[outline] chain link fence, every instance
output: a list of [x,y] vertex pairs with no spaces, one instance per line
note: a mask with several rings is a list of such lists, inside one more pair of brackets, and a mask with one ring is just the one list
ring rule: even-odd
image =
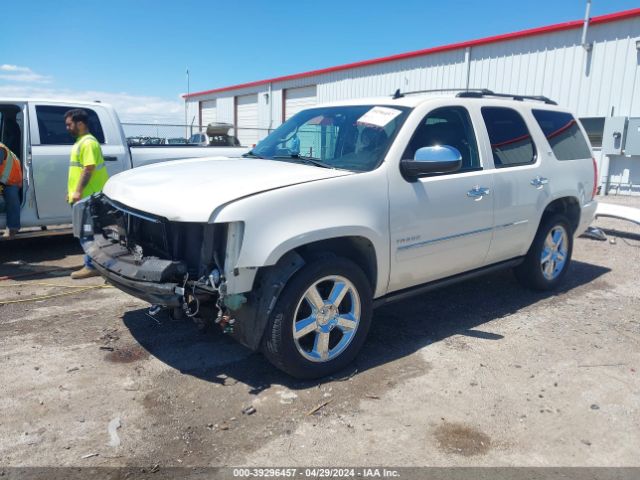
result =
[[[130,146],[149,145],[174,145],[185,144],[214,145],[222,141],[219,136],[209,137],[206,133],[207,125],[162,124],[156,123],[122,123],[125,135]],[[231,138],[230,143],[251,147],[270,133],[273,129],[259,128],[238,128],[237,130],[230,126],[227,137]]]

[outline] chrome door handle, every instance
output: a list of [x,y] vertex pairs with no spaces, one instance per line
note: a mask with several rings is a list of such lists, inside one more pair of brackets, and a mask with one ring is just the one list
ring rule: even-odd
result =
[[538,176],[533,179],[530,182],[531,185],[538,189],[542,188],[549,183],[549,180],[544,177]]
[[477,186],[472,189],[473,190],[468,191],[466,195],[470,198],[472,198],[476,201],[482,200],[481,199],[485,196],[486,196],[490,194],[490,189],[482,187]]

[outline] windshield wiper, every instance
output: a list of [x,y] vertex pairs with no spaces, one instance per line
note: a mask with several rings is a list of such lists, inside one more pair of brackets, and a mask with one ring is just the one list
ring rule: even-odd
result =
[[290,155],[280,155],[272,157],[274,159],[289,159],[300,160],[304,163],[324,168],[335,169],[335,167],[312,157],[302,156],[298,154],[292,154]]
[[259,156],[253,153],[253,151],[250,151],[246,153],[241,155],[241,156],[245,158],[249,158],[264,159],[264,157]]

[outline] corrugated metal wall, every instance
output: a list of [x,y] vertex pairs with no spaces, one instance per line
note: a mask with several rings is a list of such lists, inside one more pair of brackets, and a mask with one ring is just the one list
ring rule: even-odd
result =
[[282,121],[282,89],[317,85],[317,98],[319,103],[351,98],[392,94],[398,87],[403,91],[442,88],[465,88],[468,80],[469,87],[486,88],[501,92],[525,94],[545,95],[572,109],[580,116],[610,116],[612,107],[616,115],[640,116],[640,91],[634,95],[634,89],[639,90],[640,55],[634,42],[640,39],[640,17],[589,26],[588,41],[593,42],[593,49],[587,53],[580,44],[581,29],[573,29],[472,47],[469,51],[460,49],[282,82],[273,82],[269,96],[269,84],[194,97],[188,103],[197,105],[199,101],[216,98],[218,121],[234,122],[233,97],[258,92],[260,139],[271,128],[277,127]]

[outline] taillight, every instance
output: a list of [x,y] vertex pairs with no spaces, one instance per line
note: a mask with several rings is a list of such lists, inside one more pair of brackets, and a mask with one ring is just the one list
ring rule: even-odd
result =
[[593,183],[592,200],[594,199],[597,193],[598,183],[598,173],[597,164],[595,158],[592,157],[593,167],[594,182]]

